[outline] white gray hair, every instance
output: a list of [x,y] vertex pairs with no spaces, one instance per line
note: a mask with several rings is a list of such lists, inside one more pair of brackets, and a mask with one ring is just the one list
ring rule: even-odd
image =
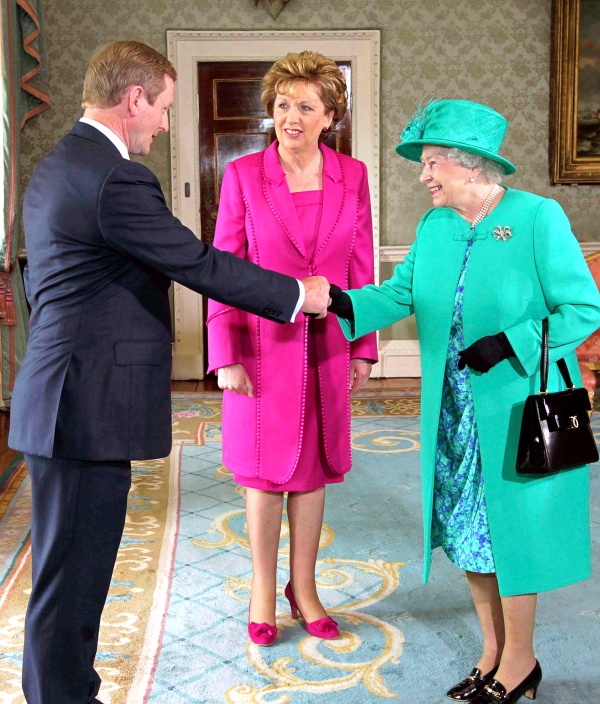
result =
[[463,150],[456,148],[451,148],[447,155],[447,159],[452,159],[458,164],[468,168],[480,168],[480,174],[484,177],[491,183],[501,183],[506,175],[504,167],[499,163],[491,159]]

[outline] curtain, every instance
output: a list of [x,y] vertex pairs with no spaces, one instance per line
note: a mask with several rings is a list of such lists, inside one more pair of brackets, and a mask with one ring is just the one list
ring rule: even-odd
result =
[[24,354],[27,340],[28,315],[21,274],[17,259],[20,228],[20,133],[27,121],[47,108],[50,103],[45,76],[45,49],[43,31],[42,0],[2,0],[1,18],[2,111],[3,150],[1,170],[3,191],[0,207],[0,337],[1,347],[0,370],[1,377],[0,406],[5,408],[9,405],[15,377]]

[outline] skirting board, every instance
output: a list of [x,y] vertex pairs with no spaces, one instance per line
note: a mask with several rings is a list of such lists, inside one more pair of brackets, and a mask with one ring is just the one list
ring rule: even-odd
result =
[[203,357],[200,355],[174,355],[172,366],[172,380],[200,380],[204,378]]
[[379,373],[374,373],[373,376],[379,376],[383,378],[404,377],[421,377],[420,349],[418,340],[387,340],[385,341],[380,341],[380,362],[376,366],[380,368]]

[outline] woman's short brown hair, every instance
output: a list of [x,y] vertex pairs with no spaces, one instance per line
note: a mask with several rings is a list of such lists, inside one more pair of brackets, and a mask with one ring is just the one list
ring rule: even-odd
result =
[[324,104],[326,112],[334,111],[332,128],[343,118],[347,108],[347,86],[343,75],[336,63],[332,60],[318,53],[310,51],[305,51],[298,53],[290,53],[274,63],[264,76],[261,86],[261,102],[271,118],[277,93],[286,93],[294,83],[300,82],[309,84],[317,89]]
[[120,103],[128,87],[138,85],[143,87],[149,104],[153,105],[156,99],[165,89],[165,75],[169,75],[175,82],[177,76],[176,70],[170,61],[157,51],[145,44],[134,41],[117,41],[102,47],[92,56],[85,76],[82,103],[82,108],[110,108]]

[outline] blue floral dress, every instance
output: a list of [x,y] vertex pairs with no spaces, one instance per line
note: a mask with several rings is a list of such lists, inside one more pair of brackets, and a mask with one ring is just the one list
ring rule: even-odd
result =
[[495,572],[486,506],[479,440],[468,368],[460,371],[458,367],[458,352],[465,348],[463,331],[462,312],[464,292],[464,282],[473,240],[469,240],[467,247],[455,296],[453,315],[445,370],[436,454],[431,548],[442,547],[452,562],[463,569],[479,573],[491,573]]

